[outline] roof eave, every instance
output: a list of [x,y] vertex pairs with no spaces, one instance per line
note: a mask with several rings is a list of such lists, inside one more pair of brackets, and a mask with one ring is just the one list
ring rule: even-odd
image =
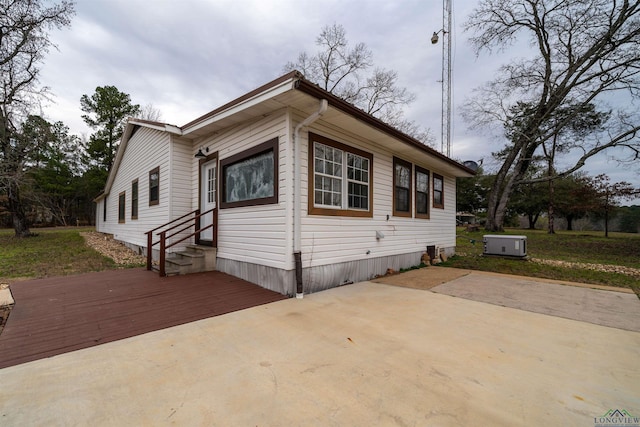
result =
[[239,111],[243,110],[286,91],[293,89],[296,81],[303,76],[297,71],[293,71],[272,81],[198,118],[182,126],[183,134],[187,135],[223,118],[230,116]]
[[439,159],[451,165],[471,176],[477,174],[472,170],[417,140],[367,113],[351,104],[332,94],[324,90],[315,84],[303,78],[296,80],[295,88],[305,93],[320,99],[327,99],[331,106],[393,137],[407,144]]

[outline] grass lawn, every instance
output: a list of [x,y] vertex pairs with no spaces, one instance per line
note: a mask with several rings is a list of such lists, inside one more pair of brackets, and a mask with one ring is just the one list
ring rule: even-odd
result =
[[552,235],[543,230],[533,230],[511,229],[503,233],[490,233],[483,230],[476,232],[468,232],[463,228],[457,228],[457,251],[460,255],[452,257],[442,265],[452,267],[496,272],[603,285],[627,287],[639,287],[640,278],[625,274],[559,266],[553,266],[526,261],[496,257],[483,257],[483,234],[527,235],[527,255],[532,258],[564,261],[575,263],[601,264],[640,268],[640,235],[627,233],[610,233],[610,238],[605,238],[602,232],[575,232],[562,231]]
[[113,260],[102,255],[93,249],[85,245],[83,237],[78,232],[94,230],[91,228],[59,228],[45,230],[31,229],[38,236],[20,239],[14,238],[14,230],[0,229],[0,279],[19,278],[17,277],[36,278],[67,275],[108,269],[116,267]]
[[[114,261],[85,245],[79,232],[94,230],[91,228],[56,228],[58,229],[32,230],[39,235],[19,240],[13,237],[13,230],[0,230],[0,279],[19,278],[33,278],[68,275],[116,268]],[[605,239],[602,232],[559,232],[552,236],[541,230],[510,229],[503,234],[527,235],[528,257],[578,263],[617,265],[640,269],[640,234],[612,233]],[[529,261],[481,256],[483,249],[483,235],[500,233],[488,233],[484,231],[468,232],[463,228],[457,228],[457,256],[451,257],[443,266],[521,275],[603,285],[640,288],[640,277],[624,274],[542,264]]]

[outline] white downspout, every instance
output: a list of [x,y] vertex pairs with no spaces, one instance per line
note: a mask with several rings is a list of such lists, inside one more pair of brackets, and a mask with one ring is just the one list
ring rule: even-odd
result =
[[304,294],[303,290],[302,275],[301,246],[301,205],[302,201],[301,190],[301,149],[299,145],[300,136],[299,135],[301,129],[313,123],[327,111],[328,103],[327,99],[321,99],[319,110],[309,116],[295,127],[293,135],[294,157],[294,238],[293,252],[295,261],[296,275],[296,298],[302,299]]

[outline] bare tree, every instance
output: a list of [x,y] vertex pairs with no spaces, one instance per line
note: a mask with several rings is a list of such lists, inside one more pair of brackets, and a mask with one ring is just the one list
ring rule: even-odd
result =
[[640,2],[601,0],[482,0],[466,23],[466,30],[475,32],[470,39],[478,54],[483,51],[505,50],[522,37],[533,47],[531,57],[514,60],[500,68],[496,78],[478,89],[475,96],[465,107],[464,117],[475,127],[496,124],[507,127],[513,120],[513,107],[519,103],[528,106],[517,118],[519,124],[507,138],[509,143],[488,200],[487,230],[501,230],[509,198],[515,186],[522,181],[528,168],[545,143],[572,125],[575,116],[567,115],[560,121],[558,111],[571,107],[579,111],[592,104],[609,115],[602,127],[584,135],[582,140],[562,153],[564,162],[573,161],[561,170],[554,171],[553,177],[562,177],[580,169],[589,158],[614,147],[622,148],[626,153],[619,161],[637,161],[640,157],[640,119],[634,102],[638,101],[640,62],[638,47],[640,40]]
[[314,56],[304,52],[299,54],[296,62],[290,62],[285,65],[284,72],[299,70],[308,79],[326,90],[409,135],[427,144],[433,143],[434,138],[430,131],[424,129],[413,121],[409,121],[404,117],[403,108],[415,100],[415,95],[403,87],[398,86],[398,76],[396,71],[376,67],[370,72],[373,65],[373,53],[364,43],[357,43],[354,47],[350,46],[343,26],[338,24],[324,27],[316,40],[316,44],[320,49]]
[[142,107],[138,115],[140,119],[151,121],[158,122],[162,120],[162,114],[160,109],[156,108],[153,104],[149,103]]
[[0,0],[0,193],[6,193],[16,236],[22,237],[31,235],[28,226],[20,193],[24,166],[27,155],[34,149],[34,142],[19,135],[21,125],[37,102],[37,98],[43,94],[43,89],[38,86],[39,67],[49,49],[55,47],[49,39],[48,31],[65,27],[70,25],[70,20],[74,13],[74,3],[64,0],[48,7],[40,0]]

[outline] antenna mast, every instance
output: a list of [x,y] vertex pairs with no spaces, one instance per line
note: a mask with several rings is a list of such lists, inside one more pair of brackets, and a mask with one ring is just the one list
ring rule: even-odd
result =
[[453,0],[443,0],[442,56],[442,101],[441,134],[441,152],[445,153],[446,146],[446,156],[451,157],[451,79],[452,75],[451,52],[452,1]]

